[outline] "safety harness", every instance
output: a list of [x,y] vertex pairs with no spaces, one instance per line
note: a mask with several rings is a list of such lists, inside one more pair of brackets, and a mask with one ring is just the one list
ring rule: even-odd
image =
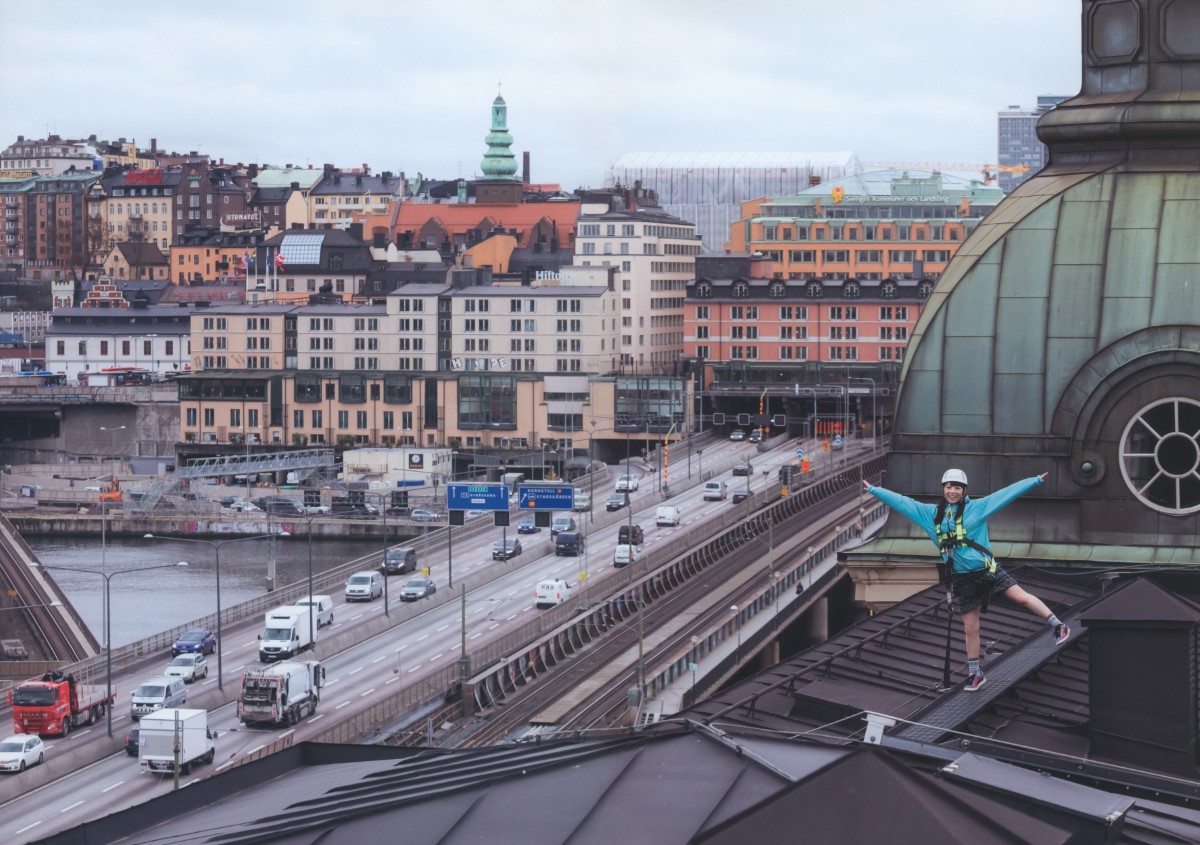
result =
[[[943,558],[943,564],[940,568],[943,584],[950,587],[952,580],[952,555],[954,550],[964,546],[972,548],[984,555],[986,568],[980,577],[983,581],[983,595],[981,601],[981,612],[987,611],[997,568],[997,564],[992,551],[967,537],[963,522],[964,501],[952,506],[942,499],[935,521],[935,530],[939,548]],[[954,526],[953,532],[946,532],[943,527],[947,511],[953,506]]]

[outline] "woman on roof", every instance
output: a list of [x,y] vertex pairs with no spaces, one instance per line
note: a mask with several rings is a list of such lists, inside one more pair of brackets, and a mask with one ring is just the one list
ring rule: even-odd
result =
[[967,691],[977,691],[987,681],[981,669],[979,628],[981,609],[985,609],[991,597],[1000,594],[1045,619],[1052,628],[1057,646],[1069,639],[1069,629],[1040,599],[1021,588],[1011,576],[999,567],[988,547],[989,541],[986,518],[1045,481],[1047,473],[1022,480],[989,495],[974,499],[967,495],[967,476],[961,469],[948,469],[942,477],[942,499],[937,505],[922,503],[901,494],[863,482],[866,491],[923,529],[937,546],[942,557],[939,569],[953,599],[954,608],[962,618],[968,663]]

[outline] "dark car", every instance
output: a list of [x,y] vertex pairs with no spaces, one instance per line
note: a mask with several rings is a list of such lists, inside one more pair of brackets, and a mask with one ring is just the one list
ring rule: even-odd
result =
[[626,506],[627,502],[627,496],[622,493],[618,494],[614,494],[609,496],[606,502],[606,511],[613,511],[618,510]]
[[172,647],[172,655],[197,652],[204,654],[211,654],[215,652],[216,644],[216,639],[212,632],[207,629],[189,629],[180,634]]
[[585,540],[582,534],[572,531],[568,532],[561,532],[556,536],[555,553],[556,556],[577,556],[583,553],[585,546]]
[[139,749],[139,726],[133,726],[125,738],[124,747],[128,756],[138,757]]
[[753,470],[752,465],[748,462],[744,461],[740,461],[733,467],[732,474],[734,476],[747,476],[751,474]]
[[227,508],[232,506],[236,502],[240,501],[242,497],[229,495],[231,496],[223,496],[217,500],[219,505]]
[[290,516],[304,514],[303,506],[296,500],[286,498],[264,497],[253,501],[259,508],[268,514]]
[[518,533],[522,534],[539,533],[542,529],[536,523],[534,516],[527,516],[521,518],[518,523],[517,528]]
[[751,493],[745,490],[739,490],[734,493],[732,497],[732,503],[736,505],[745,501],[750,497]]
[[431,596],[436,590],[436,585],[432,579],[424,577],[419,577],[409,580],[403,587],[400,595],[401,601],[414,601]]
[[522,553],[522,547],[519,539],[513,538],[508,538],[505,540],[498,540],[493,544],[492,555],[492,560],[507,560]]

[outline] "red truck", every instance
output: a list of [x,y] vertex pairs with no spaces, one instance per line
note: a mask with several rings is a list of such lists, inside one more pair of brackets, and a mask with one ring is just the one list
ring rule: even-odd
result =
[[104,687],[79,684],[72,674],[54,671],[43,674],[42,679],[23,682],[9,689],[9,702],[12,707],[15,733],[59,734],[66,737],[72,727],[92,724],[104,715],[106,707],[111,706],[116,697],[116,692],[107,697]]

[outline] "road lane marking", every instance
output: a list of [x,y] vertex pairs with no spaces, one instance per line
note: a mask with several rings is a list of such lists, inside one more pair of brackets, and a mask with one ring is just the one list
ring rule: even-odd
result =
[[470,639],[474,639],[479,637],[483,634],[479,633],[475,633],[468,638]]
[[416,671],[421,668],[422,664],[419,664],[408,670],[408,674]]
[[351,676],[363,670],[366,667],[359,667],[352,670],[348,673],[348,676]]
[[424,635],[418,638],[417,642],[420,642],[424,640],[429,638],[431,635],[427,634],[424,634]]
[[372,665],[373,664],[380,662],[385,659],[386,659],[386,656],[381,656],[372,661]]
[[403,644],[398,647],[398,649],[397,647],[393,653],[398,653],[408,647],[408,644]]
[[58,813],[64,813],[79,806],[85,802],[81,800],[62,809]]
[[443,625],[437,629],[437,632],[441,632],[446,630],[451,626],[447,625]]
[[122,780],[117,782],[114,784],[102,790],[102,794],[110,791],[116,788],[121,785],[126,781]]
[[437,653],[439,654],[433,656],[430,661],[433,661],[439,659],[443,656],[444,653]]
[[328,688],[336,683],[341,679],[335,678],[325,681],[324,687]]
[[335,710],[340,709],[350,704],[351,703],[348,699],[347,701],[343,702],[335,707]]
[[245,648],[249,647],[254,646],[257,644],[257,640],[253,641],[242,644],[241,648]]
[[360,694],[360,697],[364,697],[377,690],[375,689],[377,688],[372,688],[367,690]]
[[364,614],[360,613],[352,617],[350,621],[354,621],[360,619]]
[[397,676],[385,682],[385,685],[388,685],[394,682],[401,680],[399,676]]
[[313,716],[308,719],[308,722],[311,723],[323,718],[327,714],[321,714],[319,715]]
[[41,821],[39,820],[27,826],[15,831],[15,833],[19,834],[29,830],[41,824]]
[[498,627],[500,623],[498,623],[491,625],[488,629],[488,630],[492,630]]

